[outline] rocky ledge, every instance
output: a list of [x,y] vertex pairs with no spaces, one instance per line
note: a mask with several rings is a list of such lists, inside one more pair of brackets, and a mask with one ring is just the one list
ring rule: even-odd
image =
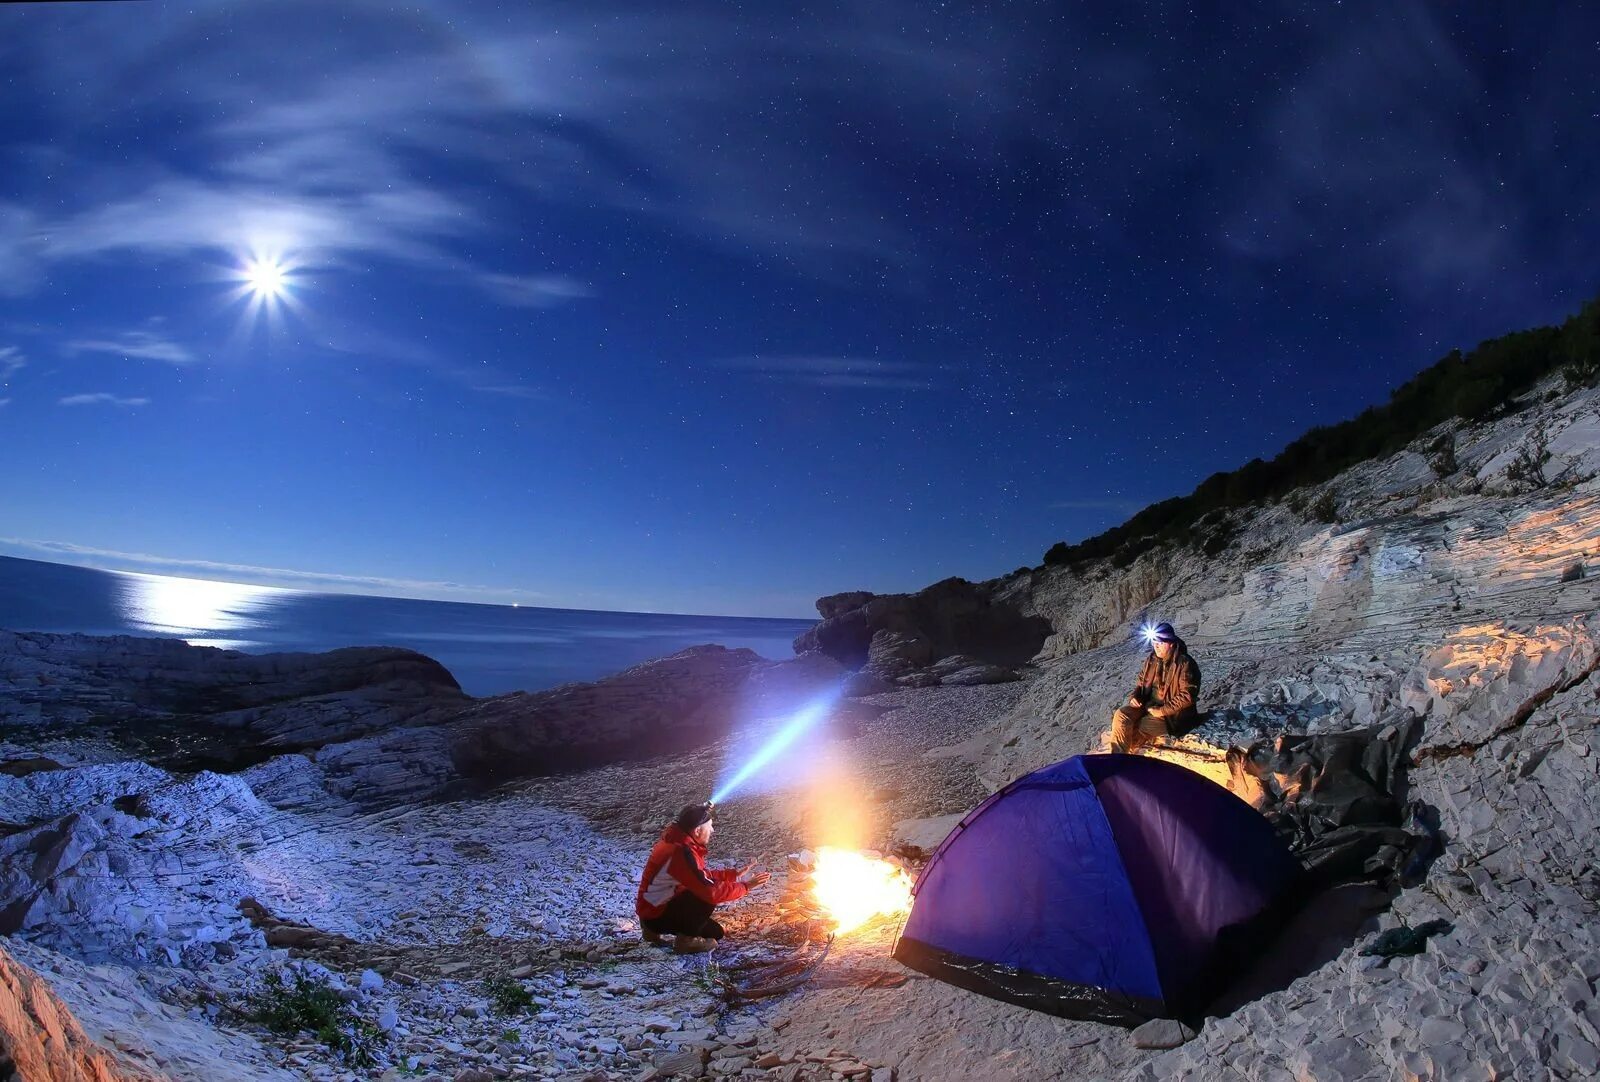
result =
[[0,631],[0,730],[18,735],[104,737],[152,761],[178,767],[247,765],[281,752],[310,750],[370,733],[444,720],[468,700],[451,674],[435,660],[409,650],[393,648],[349,648],[319,654],[293,653],[257,655],[190,645],[178,640]]

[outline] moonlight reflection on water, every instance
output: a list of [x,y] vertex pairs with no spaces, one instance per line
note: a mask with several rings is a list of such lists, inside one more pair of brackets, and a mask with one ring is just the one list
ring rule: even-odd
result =
[[117,572],[120,588],[118,603],[125,620],[131,625],[155,635],[181,638],[193,645],[242,650],[258,644],[244,634],[263,623],[258,617],[268,609],[297,595],[300,591],[238,583],[127,572]]

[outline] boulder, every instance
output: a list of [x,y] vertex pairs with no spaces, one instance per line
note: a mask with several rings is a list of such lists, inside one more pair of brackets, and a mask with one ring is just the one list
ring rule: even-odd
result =
[[1195,1030],[1184,1023],[1174,1019],[1158,1018],[1144,1023],[1133,1030],[1131,1036],[1134,1046],[1138,1048],[1158,1050],[1175,1048],[1191,1040],[1197,1035]]
[[[796,653],[820,652],[856,669],[873,661],[878,674],[892,678],[951,654],[965,654],[987,663],[1010,666],[1021,664],[1036,655],[1052,628],[1040,617],[1023,615],[1013,604],[996,600],[990,588],[952,577],[913,594],[877,595],[858,593],[832,595],[817,601],[822,621],[795,640]],[[885,630],[897,636],[876,642],[877,635]]]

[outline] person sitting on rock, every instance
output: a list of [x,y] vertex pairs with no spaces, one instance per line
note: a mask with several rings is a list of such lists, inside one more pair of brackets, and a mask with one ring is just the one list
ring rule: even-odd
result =
[[1126,702],[1115,710],[1112,717],[1111,752],[1129,753],[1162,736],[1180,736],[1188,732],[1197,722],[1196,702],[1200,681],[1200,669],[1170,624],[1164,622],[1156,625],[1149,634],[1152,650],[1143,663],[1135,687]]
[[737,869],[706,870],[705,861],[714,826],[711,803],[686,805],[674,821],[666,826],[647,859],[635,901],[645,942],[660,943],[664,934],[674,936],[673,948],[680,953],[696,953],[712,950],[725,931],[712,915],[716,905],[737,900],[768,881],[770,875],[753,864]]

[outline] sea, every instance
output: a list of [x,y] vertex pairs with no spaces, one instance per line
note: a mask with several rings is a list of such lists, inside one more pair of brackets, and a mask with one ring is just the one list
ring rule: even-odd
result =
[[181,577],[96,569],[0,556],[0,627],[8,630],[118,634],[179,638],[193,644],[252,653],[321,651],[350,646],[395,646],[413,649],[440,661],[470,695],[485,696],[519,690],[534,691],[573,681],[591,681],[698,643],[746,647],[771,660],[793,657],[792,640],[814,623],[806,620],[598,611],[463,603],[296,590]]

